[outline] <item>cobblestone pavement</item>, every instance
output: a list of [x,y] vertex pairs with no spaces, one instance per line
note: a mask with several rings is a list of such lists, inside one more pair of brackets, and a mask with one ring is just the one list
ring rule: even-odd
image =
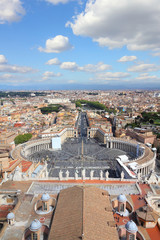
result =
[[[62,183],[56,184],[58,183],[52,183],[46,182],[48,183],[33,182],[32,186],[31,187],[28,192],[30,194],[43,194],[44,192],[46,193],[53,194],[57,194],[61,191],[59,190],[65,189],[69,187],[74,187],[72,186],[77,185],[77,183],[73,184]],[[118,195],[122,193],[126,195],[133,194],[139,194],[139,191],[135,184],[113,184],[115,185],[109,184],[93,184],[100,188],[108,191],[110,195]],[[90,185],[91,187],[91,184]]]
[[[86,177],[90,177],[90,169],[94,170],[94,177],[100,177],[100,170],[104,171],[103,172],[103,176],[105,176],[105,172],[109,170],[109,177],[120,177],[117,171],[117,164],[116,157],[120,155],[127,155],[131,159],[131,154],[118,149],[107,149],[104,144],[98,143],[95,139],[91,139],[83,138],[83,151],[82,150],[82,141],[80,137],[76,139],[69,139],[62,145],[62,149],[58,151],[47,150],[35,153],[29,156],[31,160],[37,162],[43,160],[47,160],[48,166],[49,177],[58,177],[59,171],[62,170],[65,178],[65,171],[69,169],[70,177],[74,177],[75,168],[77,172],[79,177],[81,177],[81,169],[84,168],[86,169]],[[82,157],[82,152],[84,153]]]

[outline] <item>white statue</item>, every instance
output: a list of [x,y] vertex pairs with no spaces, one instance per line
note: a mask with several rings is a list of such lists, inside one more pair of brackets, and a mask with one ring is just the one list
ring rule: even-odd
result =
[[11,180],[16,181],[21,181],[22,177],[22,174],[21,170],[19,166],[17,166],[13,175],[13,179]]
[[49,173],[47,168],[46,166],[45,173],[45,178],[48,178]]
[[5,170],[4,176],[4,180],[7,180],[8,179],[8,175],[6,171]]
[[78,171],[76,169],[75,174],[75,180],[78,180]]
[[46,176],[48,179],[49,175],[49,171],[47,167],[46,169]]
[[47,161],[45,161],[44,170],[45,168],[44,172],[45,170],[44,177],[47,178],[48,178],[49,172],[48,171],[48,167],[47,169],[48,165]]
[[69,171],[67,169],[66,174],[66,180],[68,180],[69,176]]
[[63,171],[60,170],[59,173],[59,180],[61,181],[63,178]]
[[108,169],[105,174],[106,180],[107,181],[108,181],[109,175]]
[[103,180],[103,172],[104,171],[100,170],[100,180]]
[[85,169],[83,169],[82,172],[82,179],[85,180]]
[[26,174],[22,174],[22,178],[25,180],[27,180],[27,178]]
[[149,184],[151,184],[156,183],[154,184],[159,184],[160,180],[160,176],[159,178],[158,176],[153,170],[151,171],[150,171],[149,175],[145,177],[145,181]]
[[124,172],[122,170],[121,175],[121,181],[124,180]]
[[94,170],[91,170],[90,173],[90,179],[93,180]]
[[15,174],[11,173],[13,174],[9,174],[9,179],[10,181],[13,180],[13,175]]

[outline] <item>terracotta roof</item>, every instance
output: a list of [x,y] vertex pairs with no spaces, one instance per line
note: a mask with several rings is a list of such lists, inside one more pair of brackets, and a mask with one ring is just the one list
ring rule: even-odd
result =
[[150,228],[146,229],[146,230],[150,237],[150,239],[156,240],[157,238],[157,240],[160,239],[160,231],[158,226],[157,225],[153,228]]
[[16,206],[13,205],[1,205],[0,208],[0,219],[6,218],[7,214]]
[[22,172],[26,172],[30,167],[33,163],[29,161],[22,160],[21,165],[22,163]]
[[[150,237],[147,230],[149,230],[141,226],[138,226],[138,230],[140,233],[140,235],[141,233],[143,237],[144,235],[144,239],[147,240],[153,240],[151,239],[156,240],[158,240],[158,238],[154,238],[154,234],[153,233],[152,237]],[[153,228],[151,229],[153,230]],[[152,231],[152,232],[153,232],[154,231]]]
[[13,164],[14,164],[19,160],[15,159],[17,160],[13,160],[9,162],[9,168],[13,166]]
[[157,222],[158,218],[158,214],[156,214],[150,206],[146,206],[139,208],[136,212],[139,218],[140,218],[146,221],[153,222]]
[[82,207],[83,199],[82,201],[83,193],[83,189],[76,187],[72,187],[74,188],[68,188],[64,190],[61,191],[59,195],[58,202],[55,213],[54,217],[50,231],[49,240],[59,240],[66,239],[70,240],[74,239],[75,240],[79,240],[82,235],[82,226],[83,228],[82,221],[82,217],[83,219],[82,212]]
[[99,189],[95,187],[91,187],[75,186],[61,191],[59,195],[58,201],[49,236],[49,240],[77,240],[81,239],[86,240],[118,240],[118,232],[117,232],[113,216],[112,209],[109,197],[106,191]]

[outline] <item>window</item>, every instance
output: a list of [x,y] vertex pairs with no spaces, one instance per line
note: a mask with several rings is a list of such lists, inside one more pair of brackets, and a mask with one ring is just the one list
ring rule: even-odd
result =
[[129,240],[135,240],[135,235],[131,234],[129,236]]
[[46,204],[44,201],[43,206],[44,211],[48,210],[47,209],[47,202]]
[[120,207],[120,212],[124,212],[124,204],[121,204]]
[[37,233],[33,233],[33,240],[37,240],[38,238]]

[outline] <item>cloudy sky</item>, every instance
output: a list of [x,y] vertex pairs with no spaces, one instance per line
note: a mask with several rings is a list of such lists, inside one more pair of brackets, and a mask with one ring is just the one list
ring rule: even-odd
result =
[[156,88],[160,88],[160,0],[62,0],[0,0],[0,89],[103,89]]

